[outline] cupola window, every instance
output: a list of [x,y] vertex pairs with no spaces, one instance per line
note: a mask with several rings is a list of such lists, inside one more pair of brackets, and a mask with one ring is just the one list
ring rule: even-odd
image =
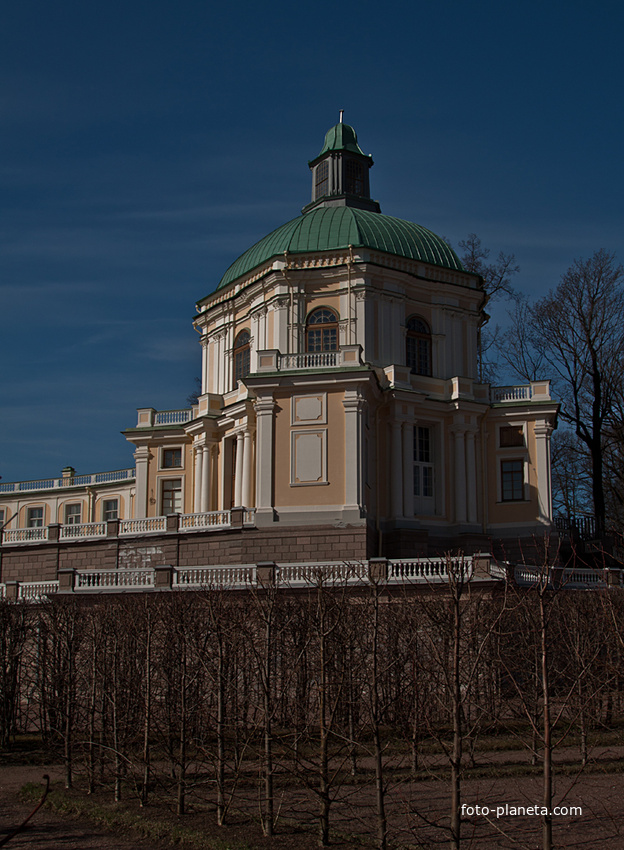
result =
[[317,165],[315,178],[315,198],[321,198],[329,193],[329,174],[328,161],[326,160]]
[[364,183],[364,174],[362,165],[354,160],[349,159],[346,161],[345,176],[345,190],[347,194],[351,194],[361,196],[365,196]]
[[429,328],[425,321],[418,317],[412,317],[408,319],[406,326],[406,363],[414,374],[427,376],[431,375],[431,333]]
[[234,377],[235,383],[245,378],[250,373],[250,344],[251,338],[248,330],[243,330],[237,335],[234,345]]
[[336,351],[338,348],[338,317],[333,311],[327,308],[320,308],[313,311],[309,316],[307,321],[306,336],[306,352],[321,352]]

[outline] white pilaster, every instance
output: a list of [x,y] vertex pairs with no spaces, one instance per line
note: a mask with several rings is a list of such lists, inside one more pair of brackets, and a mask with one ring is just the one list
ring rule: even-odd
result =
[[413,446],[414,438],[414,424],[406,422],[403,427],[403,515],[408,518],[413,518],[414,514],[414,483],[413,479],[414,473],[414,450]]
[[242,505],[246,507],[251,507],[252,496],[251,493],[252,471],[252,437],[250,431],[246,430],[243,435],[244,457],[242,472]]
[[460,523],[465,522],[467,517],[466,510],[466,474],[465,451],[465,428],[455,427],[450,430],[454,433],[455,445],[455,520]]
[[344,472],[345,482],[344,505],[349,508],[361,508],[363,504],[362,485],[362,466],[363,462],[362,447],[362,414],[364,402],[358,390],[346,390],[343,400],[343,406],[345,411],[344,448],[344,459],[345,467]]
[[401,422],[395,419],[391,424],[391,468],[390,483],[391,505],[391,517],[397,518],[402,516],[403,506],[403,482],[402,465],[403,457],[401,433]]
[[469,428],[466,434],[466,474],[467,504],[467,517],[469,523],[477,523],[477,477],[475,429]]
[[273,477],[274,471],[273,467],[274,449],[274,413],[276,405],[271,394],[257,399],[254,406],[256,414],[256,506],[257,510],[273,511]]
[[242,486],[244,455],[244,436],[242,432],[239,432],[236,436],[236,456],[235,479],[234,506],[239,508],[242,504]]
[[202,451],[202,464],[201,485],[200,510],[202,513],[210,510],[210,505],[209,501],[210,497],[211,479],[210,460],[211,462],[211,446],[205,445]]
[[139,446],[134,453],[134,457],[136,465],[136,494],[134,508],[134,517],[141,518],[147,517],[148,501],[148,467],[151,454],[147,446]]
[[536,445],[536,464],[538,491],[539,519],[546,523],[552,523],[552,493],[550,451],[550,440],[553,429],[552,425],[546,420],[539,420],[535,422],[534,430]]

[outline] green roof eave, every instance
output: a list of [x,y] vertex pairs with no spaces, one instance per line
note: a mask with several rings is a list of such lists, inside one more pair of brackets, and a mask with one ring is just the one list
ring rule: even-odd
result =
[[456,254],[443,239],[420,225],[371,211],[345,206],[315,208],[277,228],[241,255],[228,269],[217,287],[221,289],[272,259],[291,253],[309,253],[348,248],[366,248],[458,271],[465,271]]

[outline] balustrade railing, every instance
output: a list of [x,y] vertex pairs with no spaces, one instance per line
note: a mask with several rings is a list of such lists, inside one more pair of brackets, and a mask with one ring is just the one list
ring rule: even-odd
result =
[[58,581],[52,580],[53,581],[30,582],[23,582],[19,584],[19,589],[18,598],[27,601],[39,601],[58,591]]
[[[206,531],[232,527],[232,515],[230,510],[190,514],[182,514],[178,516],[178,529],[186,531]],[[167,531],[167,516],[120,520],[118,534],[125,536],[137,534],[162,533]],[[107,536],[107,522],[61,525],[59,531],[59,540],[82,540]],[[35,528],[3,530],[2,543],[19,543],[43,541],[49,539],[48,527],[39,527]],[[253,526],[255,521],[255,508],[243,510],[242,521],[245,526]]]
[[555,517],[555,527],[558,532],[563,535],[571,535],[583,540],[590,540],[595,539],[598,535],[596,517],[592,515],[576,515],[567,517],[563,516]]
[[256,581],[256,565],[237,565],[232,566],[189,567],[177,568],[175,575],[175,586],[189,588],[194,587],[199,588],[204,587],[208,588],[213,587],[221,588],[230,587],[246,587],[254,585]]
[[91,486],[97,484],[135,480],[135,468],[105,472],[57,478],[52,478],[29,481],[12,482],[0,483],[0,493],[23,492],[30,492],[38,490],[51,490],[82,486]]
[[106,535],[106,522],[96,522],[94,523],[73,524],[61,526],[59,535],[60,539],[74,539],[104,536]]
[[278,366],[279,370],[287,370],[335,367],[338,365],[338,358],[339,352],[336,351],[332,352],[303,353],[295,354],[280,354]]
[[388,581],[448,582],[451,577],[463,581],[469,580],[473,574],[473,565],[471,556],[457,559],[437,558],[427,558],[408,560],[389,560],[388,565]]
[[76,589],[139,588],[154,587],[154,572],[152,568],[135,568],[133,569],[101,570],[84,571],[76,573]]
[[185,424],[193,419],[193,413],[192,409],[182,409],[178,410],[162,411],[156,413],[154,417],[154,425],[164,425]]
[[532,397],[532,388],[530,384],[528,385],[493,387],[490,388],[490,397],[492,403],[499,403],[519,401],[530,401]]
[[5,529],[2,534],[3,543],[40,542],[48,539],[48,526],[44,527],[38,527],[22,529]]
[[515,583],[523,587],[534,587],[541,586],[572,589],[593,589],[608,587],[608,577],[606,571],[602,569],[582,568],[555,569],[551,568],[542,569],[525,565],[517,565],[514,570]]
[[166,531],[166,517],[159,517],[145,518],[126,520],[121,520],[119,524],[119,534],[124,535],[157,532],[162,532]]
[[311,585],[361,582],[366,580],[368,576],[368,561],[350,563],[344,562],[325,562],[280,564],[277,569],[276,582],[281,585],[295,586],[300,585]]
[[179,516],[179,528],[184,530],[197,529],[202,529],[218,527],[229,527],[231,520],[231,515],[230,511],[216,511],[212,512],[191,514],[183,514]]

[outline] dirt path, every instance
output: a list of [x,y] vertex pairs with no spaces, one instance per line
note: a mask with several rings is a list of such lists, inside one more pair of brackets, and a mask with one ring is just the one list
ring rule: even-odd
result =
[[[42,807],[35,815],[26,828],[6,845],[7,850],[18,850],[23,847],[32,850],[109,850],[165,850],[165,845],[110,833],[90,823],[60,816]],[[28,782],[41,783],[42,791],[44,786],[42,776],[47,772],[53,782],[62,781],[62,768],[58,766],[0,766],[0,840],[21,823],[36,803],[22,803],[19,798],[19,789]]]

